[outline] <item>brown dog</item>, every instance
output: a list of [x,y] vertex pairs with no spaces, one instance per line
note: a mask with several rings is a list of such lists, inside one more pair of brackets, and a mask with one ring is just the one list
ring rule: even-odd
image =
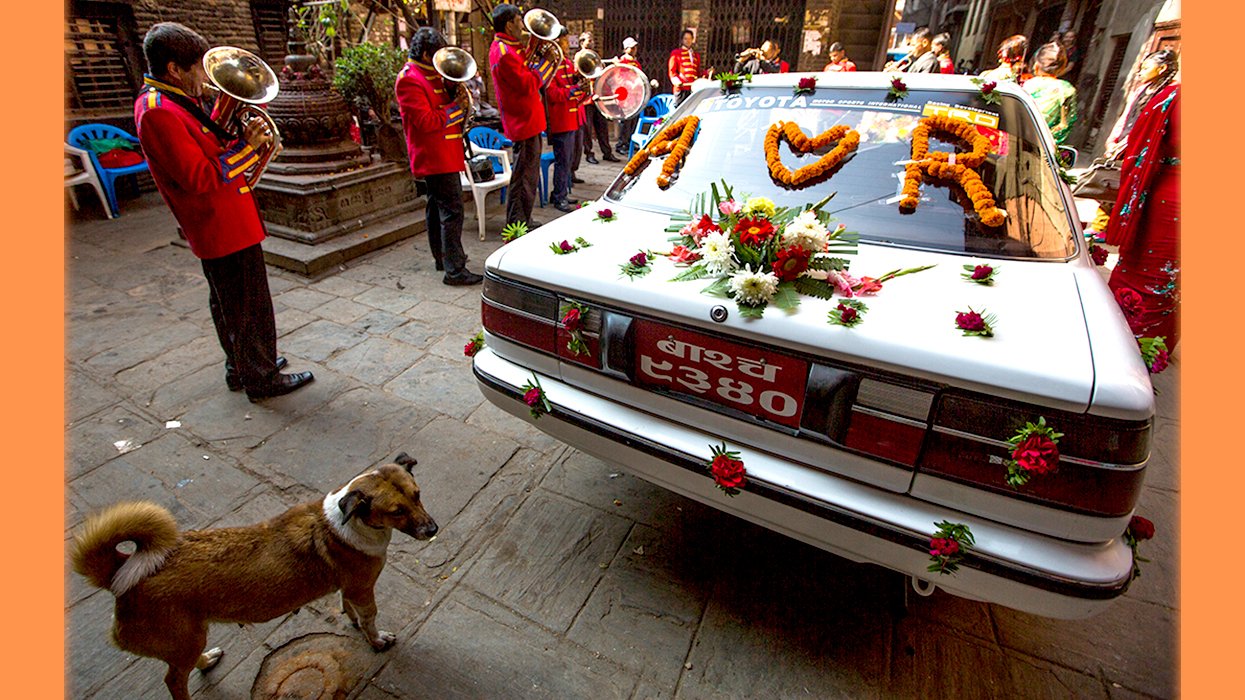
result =
[[[98,587],[110,589],[116,598],[112,638],[118,647],[131,653],[161,659],[169,665],[164,680],[174,700],[190,700],[188,677],[194,667],[205,671],[215,666],[223,653],[218,647],[204,652],[209,622],[259,623],[284,614],[340,589],[343,610],[378,652],[392,646],[396,636],[377,629],[373,587],[383,567],[391,532],[394,528],[421,541],[434,536],[439,528],[420,503],[420,490],[410,472],[416,461],[402,453],[395,461],[360,475],[323,499],[301,504],[270,520],[248,527],[179,532],[170,512],[155,503],[121,503],[89,518],[77,534],[72,548],[73,569]],[[117,547],[128,541],[136,546],[133,554],[122,553]]]

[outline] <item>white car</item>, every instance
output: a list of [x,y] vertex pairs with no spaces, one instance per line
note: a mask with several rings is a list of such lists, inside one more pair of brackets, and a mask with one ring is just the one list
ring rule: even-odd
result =
[[[657,184],[664,159],[620,175],[602,199],[503,246],[487,259],[482,308],[485,346],[474,358],[474,373],[487,400],[557,438],[665,488],[856,561],[874,563],[908,575],[914,585],[1057,618],[1090,617],[1127,589],[1135,562],[1124,534],[1139,496],[1149,455],[1154,402],[1149,374],[1115,299],[1092,262],[1077,224],[1070,191],[1059,176],[1054,144],[1031,98],[1012,83],[985,90],[965,76],[905,75],[906,96],[882,73],[761,75],[731,92],[706,79],[665,123],[667,149],[690,123],[696,135],[667,188]],[[794,187],[781,187],[766,162],[765,139],[778,122],[794,122],[808,138],[843,124],[859,141],[838,166]],[[847,270],[820,254],[783,272],[780,288],[797,288],[798,303],[740,271],[742,241],[773,241],[771,252],[798,241],[798,227],[837,251]],[[922,123],[972,127],[957,150],[946,129],[931,132],[930,151],[959,152],[942,166],[968,165],[1000,212],[965,195],[968,180],[922,176],[918,195],[903,191],[917,133]],[[1058,446],[1052,472],[1017,459],[1016,443],[1036,433]],[[725,449],[743,463],[743,480],[715,477],[708,465]],[[728,227],[711,246],[696,225],[700,211]],[[823,152],[797,157],[780,142],[782,167],[808,166]],[[770,216],[774,230],[740,234],[739,221]],[[689,264],[668,256],[680,242],[705,257]],[[873,295],[861,278],[918,269],[886,281]],[[838,281],[852,297],[803,293]],[[713,251],[734,230],[734,262]],[[791,218],[835,192],[818,213]],[[979,265],[993,270],[989,280],[972,280]],[[860,238],[854,253],[838,225]],[[570,308],[580,310],[579,325],[563,323]],[[817,85],[799,95],[799,79],[811,77]]]

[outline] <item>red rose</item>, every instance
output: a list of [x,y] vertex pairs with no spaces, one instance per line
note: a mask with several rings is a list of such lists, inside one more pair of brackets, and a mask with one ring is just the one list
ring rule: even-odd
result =
[[683,264],[689,264],[702,258],[700,254],[682,245],[677,245],[673,248],[670,256],[673,262]]
[[892,80],[892,89],[896,91],[902,92],[907,90],[906,85],[900,78],[897,77]]
[[561,322],[568,332],[574,333],[580,329],[581,319],[580,311],[576,308],[569,308],[561,320]]
[[1159,373],[1165,370],[1169,363],[1169,353],[1165,350],[1159,350],[1156,354],[1154,360],[1149,366],[1149,372],[1153,374]]
[[533,387],[524,394],[524,402],[530,407],[536,407],[542,403],[542,393],[539,387]]
[[957,327],[963,330],[970,331],[981,331],[985,330],[986,326],[984,319],[978,312],[971,311],[965,312],[957,313],[956,320]]
[[776,255],[776,260],[773,266],[773,272],[780,281],[793,281],[808,268],[809,264],[810,253],[799,246],[790,246],[778,251]]
[[841,304],[837,307],[840,311],[840,318],[843,323],[850,323],[855,321],[858,317],[858,312],[855,308]]
[[996,81],[989,81],[981,84],[981,92],[983,95],[987,95],[993,92],[997,85]]
[[1121,287],[1115,293],[1116,300],[1124,314],[1127,318],[1131,319],[1141,313],[1143,300],[1140,294],[1131,288]]
[[1057,465],[1059,457],[1057,446],[1050,438],[1045,435],[1035,433],[1028,436],[1013,450],[1012,457],[1022,469],[1031,472],[1042,474],[1054,471]]
[[1148,540],[1154,537],[1155,533],[1155,527],[1153,523],[1144,517],[1133,515],[1128,526],[1129,531],[1135,540],[1140,541]]
[[464,347],[464,355],[468,357],[474,357],[478,352],[481,346],[477,344],[473,339],[472,341],[468,341]]
[[711,470],[716,483],[724,488],[730,489],[739,488],[744,484],[746,472],[743,461],[729,458],[725,455],[717,455],[711,465]]
[[642,251],[631,257],[629,261],[630,264],[637,267],[642,267],[646,266],[648,262],[646,254]]
[[1089,251],[1094,264],[1098,266],[1104,266],[1108,258],[1108,253],[1107,249],[1096,245],[1091,245]]
[[602,219],[609,219],[613,218],[614,214],[611,209],[605,208],[597,212],[598,217]]
[[929,545],[929,550],[930,556],[935,557],[941,556],[942,550],[946,541],[944,538],[931,538]]
[[812,77],[806,77],[800,79],[798,83],[798,87],[802,90],[809,89],[814,89],[816,86],[816,79]]
[[942,551],[945,556],[951,556],[957,554],[960,548],[959,543],[954,539],[949,538],[945,540],[945,545]]
[[568,242],[569,241],[563,240],[559,245],[560,249],[565,252],[569,252],[575,249],[573,245]]
[[759,218],[744,218],[739,221],[735,227],[734,231],[739,234],[740,242],[745,245],[760,246],[765,244],[773,235],[775,230],[772,224],[767,220]]
[[722,229],[715,223],[709,215],[704,214],[696,225],[696,226],[702,233],[715,232],[721,232]]
[[971,275],[971,279],[976,280],[987,279],[993,272],[993,268],[989,265],[983,265],[976,265]]

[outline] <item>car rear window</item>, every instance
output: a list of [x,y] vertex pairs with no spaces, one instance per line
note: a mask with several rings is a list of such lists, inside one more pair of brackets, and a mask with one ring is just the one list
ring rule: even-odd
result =
[[[622,175],[605,194],[607,198],[645,209],[674,212],[686,208],[693,197],[724,179],[740,194],[769,197],[781,206],[798,206],[837,193],[825,209],[850,230],[860,232],[862,241],[995,257],[1065,259],[1075,254],[1075,241],[1055,173],[1049,163],[1035,122],[1019,99],[1001,94],[1002,104],[986,104],[977,93],[954,91],[912,91],[901,101],[888,101],[886,89],[819,89],[812,95],[796,98],[790,88],[744,88],[741,95],[724,96],[709,90],[693,95],[667,122],[695,113],[700,119],[700,130],[676,178],[668,189],[659,189],[656,180],[662,159],[655,159],[633,176]],[[911,159],[911,131],[923,115],[946,114],[951,108],[978,126],[978,131],[991,138],[993,151],[978,171],[1000,207],[1008,213],[1003,225],[992,228],[981,223],[958,184],[925,178],[920,203],[913,212],[900,211],[898,202],[904,174],[903,163]],[[860,133],[860,145],[829,179],[803,189],[786,189],[770,178],[762,145],[769,126],[778,121],[795,121],[810,138],[836,125],[848,125]],[[778,147],[783,163],[792,170],[808,165],[826,151],[798,156],[782,141]],[[965,151],[933,134],[929,150]]]

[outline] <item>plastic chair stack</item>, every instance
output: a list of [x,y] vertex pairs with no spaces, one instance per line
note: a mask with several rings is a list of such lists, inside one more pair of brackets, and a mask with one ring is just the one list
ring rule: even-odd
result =
[[66,143],[65,148],[66,159],[65,186],[68,190],[70,198],[75,210],[79,210],[79,204],[74,191],[75,186],[81,184],[90,184],[95,191],[100,201],[101,207],[109,219],[117,217],[112,211],[108,199],[103,190],[100,179],[96,171],[88,151],[72,146]]
[[110,139],[124,139],[138,146],[139,142],[136,137],[117,127],[106,124],[89,124],[75,127],[69,134],[67,140],[68,144],[85,152],[107,198],[111,219],[120,215],[115,189],[115,180],[119,177],[141,173],[149,170],[146,160],[138,164],[117,168],[102,168],[90,145],[90,141]]
[[512,172],[509,153],[501,146],[510,145],[509,141],[493,129],[486,127],[475,127],[469,131],[468,137],[472,144],[474,153],[488,155],[494,163],[495,173],[493,180],[482,182],[474,182],[469,169],[460,174],[463,189],[471,189],[474,201],[480,241],[486,239],[486,212],[485,201],[488,193],[501,188],[501,199],[505,200],[505,189],[509,184]]

